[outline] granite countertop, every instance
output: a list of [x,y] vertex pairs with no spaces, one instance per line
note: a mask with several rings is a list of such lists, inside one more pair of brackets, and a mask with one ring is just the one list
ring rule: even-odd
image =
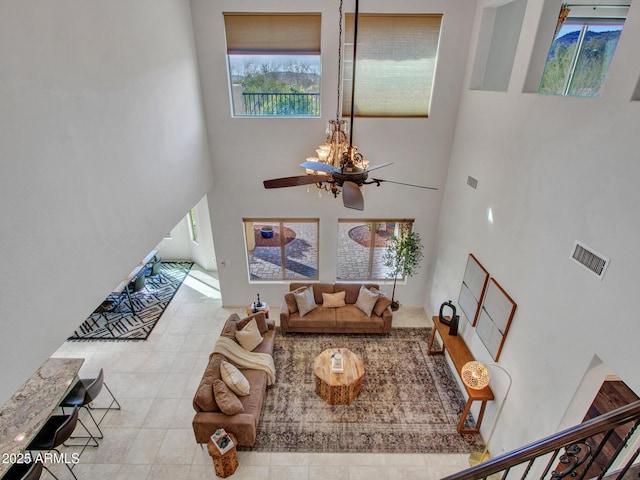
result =
[[49,358],[0,409],[0,458],[5,461],[0,462],[0,477],[11,467],[7,454],[22,452],[38,432],[57,407],[74,382],[84,361],[82,358]]

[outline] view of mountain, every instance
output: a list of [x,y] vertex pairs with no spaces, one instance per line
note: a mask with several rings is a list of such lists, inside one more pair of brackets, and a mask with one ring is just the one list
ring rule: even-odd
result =
[[[539,93],[586,96],[599,96],[619,39],[622,32],[622,25],[613,25],[609,27],[584,25],[580,31],[578,26],[571,25],[572,30],[554,40],[549,52],[540,86]],[[578,45],[581,33],[586,29],[585,35],[581,45]]]

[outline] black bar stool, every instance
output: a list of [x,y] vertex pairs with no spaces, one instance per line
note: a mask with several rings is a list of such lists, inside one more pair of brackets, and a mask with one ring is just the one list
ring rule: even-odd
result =
[[2,478],[4,480],[39,480],[43,469],[43,464],[37,460],[36,462],[26,463],[17,463],[12,466]]
[[[62,458],[61,452],[57,448],[70,438],[78,423],[78,408],[74,407],[72,412],[67,415],[52,415],[34,438],[26,448],[27,451],[54,451]],[[67,461],[65,465],[76,480],[78,479]],[[43,463],[43,468],[55,478],[58,478]],[[84,449],[80,452],[80,456]]]

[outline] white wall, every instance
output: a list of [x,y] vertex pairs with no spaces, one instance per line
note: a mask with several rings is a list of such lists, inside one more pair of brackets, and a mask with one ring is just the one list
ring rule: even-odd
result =
[[[569,423],[578,424],[585,412],[575,412],[572,420],[564,415],[595,356],[638,393],[640,380],[636,370],[640,329],[635,308],[640,262],[636,253],[640,229],[638,219],[640,164],[638,160],[640,103],[630,100],[638,81],[640,62],[636,47],[640,42],[640,5],[632,5],[602,96],[596,99],[556,97],[522,93],[526,83],[536,84],[528,75],[540,68],[528,68],[548,51],[560,2],[546,3],[557,14],[543,16],[538,40],[538,23],[543,11],[543,0],[529,0],[508,92],[498,93],[464,89],[438,228],[436,260],[425,307],[434,312],[448,297],[457,299],[468,254],[473,253],[519,304],[499,362],[513,376],[513,386],[491,448],[494,453],[536,440]],[[603,281],[596,279],[568,258],[577,238],[612,259]],[[463,336],[478,359],[490,361],[474,330],[466,323]],[[474,28],[468,66],[472,65],[481,12],[479,8]],[[483,434],[489,431],[497,409],[490,403],[483,427]],[[479,180],[477,191],[465,185],[468,174]],[[488,207],[493,210],[494,224],[487,220]]]
[[[255,297],[256,288],[268,303],[278,304],[287,286],[283,284],[249,285],[242,217],[320,218],[320,281],[334,282],[336,270],[337,219],[342,218],[416,218],[415,227],[424,240],[426,254],[423,269],[404,286],[399,286],[396,297],[406,305],[419,305],[423,303],[434,244],[442,191],[434,192],[389,184],[366,187],[364,212],[345,209],[340,198],[319,197],[313,186],[308,194],[305,187],[265,190],[261,182],[266,179],[303,174],[299,166],[324,140],[325,122],[335,117],[337,78],[338,2],[279,0],[261,4],[247,0],[225,0],[217,2],[194,0],[192,5],[205,108],[216,181],[209,200],[223,296],[226,305],[243,305]],[[223,11],[320,11],[322,15],[322,119],[230,118],[230,112],[223,16]],[[355,119],[354,142],[373,165],[393,161],[394,165],[377,172],[381,178],[443,188],[467,54],[468,38],[475,6],[471,1],[427,1],[401,0],[391,3],[380,0],[371,0],[361,7],[361,12],[445,13],[439,54],[445,61],[438,62],[430,119]],[[352,11],[353,5],[345,3],[345,11]]]
[[197,204],[193,206],[195,222],[198,235],[198,239],[195,243],[191,238],[191,234],[188,214],[172,229],[170,238],[164,238],[157,247],[159,255],[166,260],[172,259],[177,260],[189,260],[193,261],[205,270],[213,271],[217,270],[215,251],[213,243],[211,224],[211,218],[206,194]]
[[89,2],[81,0],[21,1],[0,2],[0,225],[3,256],[0,268],[0,372],[0,404],[6,400],[131,270],[211,187],[212,175],[199,90],[190,7],[187,0],[156,0]]
[[170,238],[164,238],[157,246],[159,256],[166,260],[191,260],[191,242],[188,219],[185,215],[170,232],[171,236]]

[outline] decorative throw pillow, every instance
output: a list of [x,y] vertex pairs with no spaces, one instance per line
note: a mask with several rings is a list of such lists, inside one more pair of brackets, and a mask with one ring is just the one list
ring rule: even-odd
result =
[[384,312],[392,303],[390,299],[382,292],[376,289],[372,288],[371,290],[374,294],[378,294],[378,299],[374,305],[373,312],[378,316],[382,316]]
[[345,306],[345,296],[346,292],[344,291],[333,293],[334,294],[322,292],[323,302],[322,306],[326,308],[332,308],[341,307]]
[[227,415],[233,415],[244,412],[244,407],[239,399],[228,387],[221,379],[215,379],[212,386],[216,402],[223,413]]
[[245,376],[232,364],[226,361],[222,361],[220,368],[221,377],[225,384],[237,395],[244,396],[249,395],[250,387],[249,383]]
[[249,316],[243,319],[238,321],[236,324],[238,330],[242,330],[254,318],[256,322],[261,335],[264,335],[268,330],[268,326],[266,321],[266,317],[264,311],[260,311]]
[[236,339],[245,350],[251,351],[263,342],[263,338],[260,332],[255,318],[253,318],[243,329],[236,332]]
[[359,294],[355,305],[368,316],[371,316],[371,313],[378,299],[378,294],[373,293],[363,285],[360,288]]
[[289,312],[290,314],[294,313],[298,311],[296,300],[294,295],[293,292],[288,292],[290,293],[285,294],[284,298]]
[[314,297],[313,286],[305,287],[303,289],[299,289],[293,292],[295,297],[300,317],[302,317],[317,307],[317,305],[315,302]]
[[198,407],[200,411],[207,412],[214,412],[220,410],[216,402],[214,397],[214,393],[212,388],[212,384],[204,382],[200,384],[193,401],[194,405]]

